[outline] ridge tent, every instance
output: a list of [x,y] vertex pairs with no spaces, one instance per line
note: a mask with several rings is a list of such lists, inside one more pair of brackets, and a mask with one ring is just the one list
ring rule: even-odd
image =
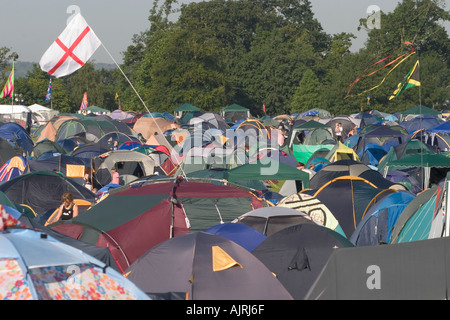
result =
[[190,234],[182,235],[165,241],[142,255],[127,271],[127,278],[134,283],[151,297],[158,298],[170,296],[188,300],[292,300],[292,297],[278,280],[261,262],[245,249],[230,240],[220,236],[203,232],[197,232]]
[[149,249],[166,239],[186,233],[205,230],[214,225],[224,222],[230,222],[237,217],[247,211],[267,205],[263,199],[258,198],[246,189],[220,185],[204,182],[157,179],[138,186],[117,188],[109,191],[109,195],[86,211],[68,222],[60,222],[50,226],[55,230],[72,237],[98,246],[109,247],[119,266],[124,270]]
[[312,286],[326,264],[332,253],[341,248],[352,247],[352,245],[346,238],[331,230],[322,226],[311,224],[298,224],[281,230],[271,235],[251,252],[257,258],[272,272],[277,275],[279,280],[289,292],[295,300],[299,300],[304,299],[309,290]]
[[398,219],[401,215],[403,211],[407,206],[415,197],[413,194],[405,191],[400,191],[398,192],[389,194],[385,196],[380,200],[370,206],[364,216],[351,236],[350,241],[356,246],[365,246],[376,245],[386,243],[391,243],[392,231]]

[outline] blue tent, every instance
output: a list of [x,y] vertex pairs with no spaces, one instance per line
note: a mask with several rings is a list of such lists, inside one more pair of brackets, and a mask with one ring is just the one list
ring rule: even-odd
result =
[[391,243],[402,243],[429,239],[430,233],[432,226],[434,215],[436,209],[440,194],[442,190],[436,185],[424,191],[417,195],[408,205],[404,210],[402,214],[397,221],[393,229]]
[[74,157],[84,158],[89,160],[90,161],[91,159],[109,151],[111,150],[101,145],[95,144],[85,144],[79,146],[72,151],[70,155]]
[[219,224],[209,228],[205,232],[218,235],[226,238],[238,244],[246,249],[251,252],[261,243],[268,237],[255,229],[241,223],[227,223]]
[[358,154],[361,162],[367,165],[374,165],[374,166],[378,165],[379,161],[387,154],[387,151],[381,146],[373,142],[371,142],[364,146],[366,147]]
[[[2,270],[9,270],[14,272],[3,272],[2,284],[0,288],[0,297],[5,299],[28,300],[50,300],[57,299],[61,300],[82,299],[122,299],[149,300],[148,296],[133,283],[115,270],[107,266],[102,262],[78,249],[65,244],[42,232],[28,229],[8,229],[9,231],[0,233],[0,266]],[[93,284],[96,290],[89,290]]]
[[391,237],[391,232],[399,217],[405,208],[415,197],[412,193],[404,191],[399,191],[388,195],[370,206],[363,219],[359,222],[357,227],[350,238],[350,242],[357,246],[362,246],[377,245],[383,243],[390,243]]
[[443,120],[439,118],[435,115],[425,114],[418,116],[411,120],[405,121],[400,122],[399,125],[404,128],[410,133],[412,133],[418,130],[422,129],[426,129],[434,127],[444,123],[444,120]]
[[8,122],[0,126],[0,137],[8,141],[12,144],[14,143],[23,149],[27,154],[33,152],[34,144],[31,137],[28,133],[23,127],[16,123],[12,122]]
[[445,122],[438,125],[427,129],[426,131],[433,133],[450,133],[450,122]]
[[91,163],[89,159],[65,155],[59,155],[46,158],[42,158],[34,160],[28,160],[29,172],[42,171],[54,171],[64,173],[62,174],[67,175],[67,166],[74,165],[78,165],[83,166],[87,168],[91,166]]

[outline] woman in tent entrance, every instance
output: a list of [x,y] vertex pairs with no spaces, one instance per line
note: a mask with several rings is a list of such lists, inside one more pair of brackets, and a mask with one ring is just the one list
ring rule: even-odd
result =
[[56,220],[69,220],[77,216],[78,216],[78,207],[74,202],[73,195],[69,192],[67,192],[62,195],[61,201],[62,199],[62,204],[59,208],[58,214],[56,218]]

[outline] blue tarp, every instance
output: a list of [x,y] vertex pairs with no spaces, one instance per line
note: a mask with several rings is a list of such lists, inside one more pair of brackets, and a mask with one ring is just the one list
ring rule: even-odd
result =
[[204,231],[213,234],[219,235],[233,241],[241,246],[251,252],[261,243],[268,237],[251,227],[243,224],[237,223],[225,223],[216,225]]

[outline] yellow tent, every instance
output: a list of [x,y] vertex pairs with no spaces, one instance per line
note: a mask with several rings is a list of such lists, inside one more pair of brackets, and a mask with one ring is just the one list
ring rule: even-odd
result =
[[331,149],[325,158],[331,162],[335,162],[341,160],[348,160],[348,159],[356,161],[361,161],[356,153],[352,148],[348,147],[340,142],[336,145],[336,146]]

